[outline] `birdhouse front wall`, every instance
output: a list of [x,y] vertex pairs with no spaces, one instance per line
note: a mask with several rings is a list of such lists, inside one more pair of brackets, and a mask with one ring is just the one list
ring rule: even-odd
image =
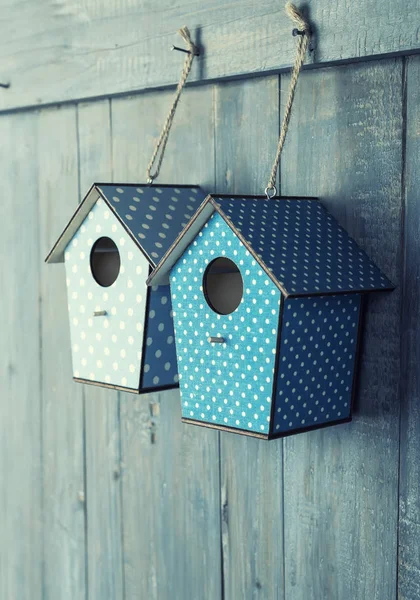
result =
[[286,299],[284,303],[277,380],[276,402],[272,430],[274,435],[349,419],[351,414],[353,387],[359,327],[361,300],[360,293],[351,295],[323,296]]
[[[268,435],[270,428],[270,417],[273,389],[281,296],[280,292],[219,214],[214,213],[172,268],[170,274],[183,418],[213,425],[244,430],[248,432]],[[210,264],[218,257],[229,259],[237,265],[243,281],[243,295],[238,307],[229,314],[220,314],[211,308],[204,293],[203,278]],[[209,337],[224,338],[225,343],[209,343]]]
[[[104,201],[99,198],[66,248],[65,257],[73,366],[73,374],[75,378],[108,384],[132,389],[137,391],[139,387],[147,294],[146,280],[149,272],[149,263]],[[119,253],[120,266],[117,278],[111,285],[105,287],[97,282],[93,275],[91,264],[91,251],[99,238],[107,238],[115,244]],[[96,311],[106,311],[106,315],[94,316]]]

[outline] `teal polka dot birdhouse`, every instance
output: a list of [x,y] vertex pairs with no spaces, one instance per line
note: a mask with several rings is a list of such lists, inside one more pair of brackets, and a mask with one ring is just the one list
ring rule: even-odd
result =
[[138,393],[176,387],[178,382],[171,299],[168,286],[148,287],[145,282],[151,271],[195,212],[205,196],[199,187],[189,186],[94,184],[76,211],[46,259],[48,263],[65,263],[74,379],[79,382],[95,384]]
[[207,197],[162,259],[148,280],[149,285],[170,285],[173,305],[183,418],[185,422],[269,439],[350,420],[361,325],[362,296],[367,292],[391,290],[394,286],[316,198],[276,198],[211,195]]

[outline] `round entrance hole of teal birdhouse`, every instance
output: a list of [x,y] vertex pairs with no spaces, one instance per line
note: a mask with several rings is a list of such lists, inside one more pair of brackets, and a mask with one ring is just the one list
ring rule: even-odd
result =
[[239,269],[233,261],[224,257],[219,257],[212,261],[206,269],[203,278],[203,289],[204,295],[208,304],[212,310],[219,314],[224,315],[230,314],[238,308],[243,296],[243,280]]
[[109,287],[115,282],[119,274],[120,268],[120,255],[117,247],[114,241],[108,237],[100,237],[94,244],[91,251],[90,260],[90,265],[92,274],[96,282],[103,287]]

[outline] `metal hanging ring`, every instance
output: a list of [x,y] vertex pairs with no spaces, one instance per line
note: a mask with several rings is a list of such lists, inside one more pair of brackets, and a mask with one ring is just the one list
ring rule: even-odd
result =
[[152,185],[154,180],[154,177],[150,176],[149,176],[147,180],[147,184]]
[[[271,199],[277,195],[277,190],[275,186],[271,187],[266,186],[268,187],[265,188],[265,192],[267,199]],[[270,192],[271,190],[271,194]]]

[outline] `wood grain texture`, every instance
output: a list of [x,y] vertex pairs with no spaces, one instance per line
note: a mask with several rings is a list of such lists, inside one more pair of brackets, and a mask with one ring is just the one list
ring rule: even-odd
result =
[[0,464],[1,481],[0,508],[0,598],[28,600],[40,600],[42,596],[42,493],[41,402],[40,294],[39,282],[40,262],[38,219],[38,198],[36,148],[37,137],[36,116],[31,114],[0,118],[0,173],[2,184],[2,200],[0,204],[0,259],[2,267],[0,302],[1,327],[0,352],[2,363],[0,370]]
[[37,145],[33,160],[37,162],[37,186],[39,190],[39,220],[41,280],[42,395],[43,401],[42,423],[43,469],[43,504],[44,578],[43,599],[57,599],[84,600],[86,591],[85,568],[85,505],[81,500],[84,494],[84,432],[83,389],[72,382],[71,353],[64,265],[46,265],[43,260],[55,241],[58,231],[71,216],[78,202],[78,163],[76,113],[75,106],[64,109],[50,109],[33,116],[37,124]]
[[[288,438],[285,442],[285,499],[286,597],[294,600],[366,598],[370,600],[393,600],[395,595],[398,503],[400,291],[399,287],[393,293],[369,296],[361,357],[360,381],[353,423]],[[282,194],[317,195],[382,269],[397,285],[400,280],[402,133],[402,61],[384,60],[375,63],[336,68],[304,73],[300,81],[281,168]],[[281,78],[282,89],[287,85],[287,77]]]
[[[86,470],[87,532],[88,566],[88,585],[89,599],[123,598],[124,590],[122,547],[122,531],[120,433],[120,404],[118,392],[94,386],[84,386],[85,406]],[[81,193],[81,198],[95,180],[109,181],[113,178],[112,167],[110,105],[108,100],[92,104],[85,104],[78,107],[79,164]]]
[[[89,98],[175,84],[180,74],[183,55],[170,52],[171,45],[180,43],[176,30],[186,23],[204,49],[191,74],[191,81],[206,80],[249,74],[260,74],[290,66],[294,57],[295,40],[291,35],[292,25],[284,13],[284,2],[269,0],[259,3],[232,0],[184,1],[175,4],[170,0],[159,0],[159,4],[137,0],[122,0],[106,3],[92,0],[20,0],[6,3],[2,8],[2,21],[7,24],[0,41],[0,81],[11,82],[9,90],[0,90],[0,110],[76,99]],[[312,0],[306,4],[315,33],[316,51],[311,60],[322,63],[396,52],[419,50],[418,0],[347,1]]]
[[[221,433],[221,470],[222,534],[225,600],[235,600],[239,598],[284,599],[283,556],[283,529],[282,440],[267,442],[227,433]],[[223,193],[263,194],[267,183],[276,149],[279,129],[279,93],[278,76],[245,82],[239,82],[217,85],[216,91],[216,192]]]
[[[121,422],[123,469],[124,566],[127,599],[147,598],[151,600],[168,600],[190,598],[214,600],[221,598],[222,587],[220,545],[218,433],[181,424],[179,391],[175,390],[144,396],[121,395]],[[212,92],[211,87],[186,91],[180,103],[168,143],[158,183],[191,184],[198,183],[208,190],[214,186],[214,130]],[[171,93],[153,93],[134,98],[114,100],[112,106],[113,152],[116,181],[145,182],[145,171],[170,104]]]
[[416,57],[407,61],[407,114],[405,201],[405,260],[402,311],[401,368],[401,451],[400,474],[399,564],[399,576],[398,587],[400,600],[417,600],[420,596],[420,403],[420,384],[418,375],[420,355],[420,274],[419,266],[420,246],[420,210],[419,199],[420,177],[419,157],[420,151],[420,60]]
[[[73,383],[63,266],[43,266],[43,257],[93,180],[142,181],[170,101],[169,91],[0,116],[0,259],[2,267],[0,302],[0,600],[139,600],[263,600],[417,600],[420,596],[420,423],[418,365],[420,353],[419,252],[420,59],[413,56],[303,72],[281,166],[282,193],[318,195],[398,287],[392,294],[372,296],[368,303],[355,417],[351,424],[269,442],[182,425],[178,391],[140,397]],[[186,22],[206,52],[194,65],[191,82],[274,72],[292,63],[295,41],[283,13],[283,2],[186,2],[120,0],[109,4],[95,0],[10,0],[2,6],[1,19],[5,24],[0,41],[0,82],[11,80],[11,89],[0,89],[0,110],[109,95],[176,83],[185,57],[168,49],[179,41],[175,30]],[[272,76],[186,88],[175,120],[161,174],[161,182],[198,183],[211,192],[263,193],[275,153],[281,107],[286,100],[288,76]],[[384,52],[419,51],[418,0],[310,1],[306,4],[316,28],[314,63],[369,57]]]

